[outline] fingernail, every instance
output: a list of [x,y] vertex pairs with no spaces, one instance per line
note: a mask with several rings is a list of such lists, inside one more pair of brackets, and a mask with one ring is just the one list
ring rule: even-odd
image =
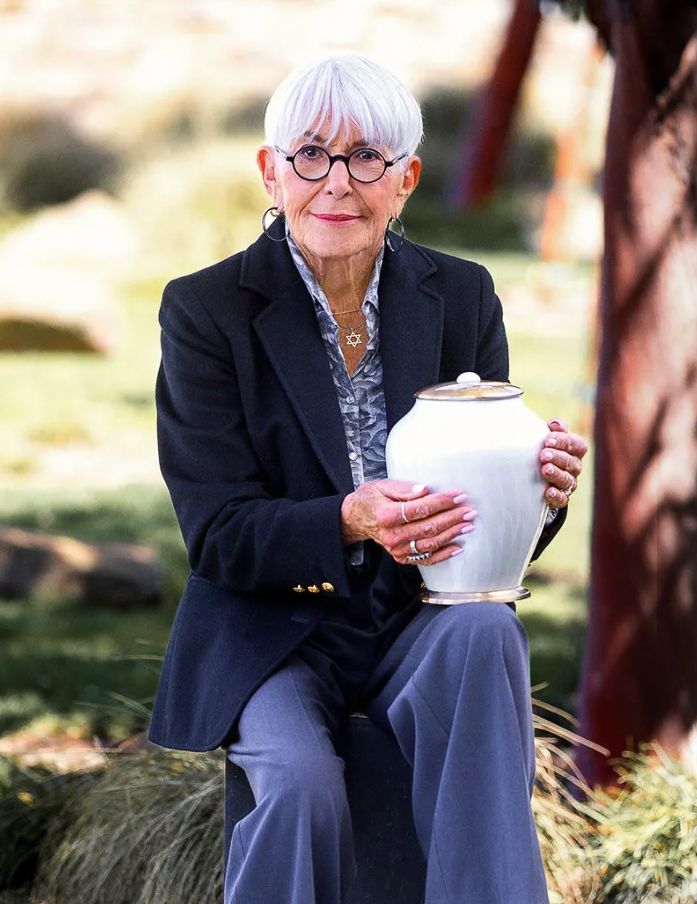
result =
[[468,495],[463,493],[453,498],[453,504],[458,505],[466,501],[469,499]]
[[465,534],[470,532],[474,529],[474,525],[469,523],[464,526],[460,529],[460,534]]
[[462,518],[463,521],[470,521],[474,519],[478,514],[478,510],[472,509],[465,513]]
[[412,488],[412,492],[416,494],[419,494],[423,492],[426,488],[424,484],[415,484]]
[[553,419],[549,421],[549,426],[551,426],[555,425],[561,427],[563,426],[561,421],[557,419]]
[[547,437],[545,441],[545,445],[550,447],[554,447],[557,445],[557,441],[555,437],[551,436],[553,437]]
[[553,459],[553,454],[552,452],[548,450],[544,450],[541,455],[542,460],[545,461],[552,461]]
[[543,469],[544,473],[549,474],[551,475],[554,471],[554,466],[550,464],[551,465],[545,465]]
[[464,551],[463,549],[458,547],[458,548],[453,551],[450,555],[451,558],[460,555]]

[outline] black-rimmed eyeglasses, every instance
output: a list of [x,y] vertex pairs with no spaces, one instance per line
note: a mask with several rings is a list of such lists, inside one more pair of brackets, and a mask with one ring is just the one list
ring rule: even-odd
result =
[[326,177],[337,160],[344,162],[351,177],[357,181],[364,183],[374,182],[381,178],[388,168],[407,156],[406,152],[389,161],[377,150],[366,147],[358,148],[348,155],[331,155],[321,146],[309,144],[303,146],[291,155],[277,146],[274,148],[292,165],[295,172],[299,177],[307,181],[318,181]]

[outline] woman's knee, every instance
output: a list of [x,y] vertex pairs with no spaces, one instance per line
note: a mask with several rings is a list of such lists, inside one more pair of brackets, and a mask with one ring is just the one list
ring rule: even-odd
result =
[[519,644],[527,644],[527,634],[522,623],[510,608],[502,604],[480,602],[449,606],[446,612],[442,613],[439,619],[443,619],[441,626],[442,633],[449,638],[463,643],[474,642],[479,646],[503,645],[508,642]]
[[307,811],[318,814],[327,811],[331,814],[335,814],[347,808],[343,761],[335,754],[298,753],[286,759],[267,775],[263,794],[272,798],[285,809],[296,812]]

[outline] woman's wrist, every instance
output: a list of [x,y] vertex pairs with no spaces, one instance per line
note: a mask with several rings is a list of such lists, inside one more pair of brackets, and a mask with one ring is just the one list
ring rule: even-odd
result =
[[361,540],[366,539],[357,530],[354,524],[353,509],[355,498],[355,493],[349,493],[344,499],[341,506],[341,526],[342,538],[345,545],[350,545]]

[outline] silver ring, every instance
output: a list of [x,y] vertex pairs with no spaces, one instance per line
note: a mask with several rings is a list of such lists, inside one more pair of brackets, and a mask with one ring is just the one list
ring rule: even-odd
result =
[[409,544],[410,550],[412,555],[414,556],[419,555],[418,548],[417,550],[416,544],[416,540],[412,539]]
[[427,552],[422,553],[418,553],[406,556],[406,559],[408,562],[413,563],[424,561],[431,557],[431,553]]
[[567,499],[572,495],[577,486],[577,482],[575,478],[571,474],[572,480],[572,484],[568,487],[561,491],[566,495]]
[[401,513],[402,519],[404,523],[409,523],[410,519],[407,517],[405,509],[405,501],[401,501]]

